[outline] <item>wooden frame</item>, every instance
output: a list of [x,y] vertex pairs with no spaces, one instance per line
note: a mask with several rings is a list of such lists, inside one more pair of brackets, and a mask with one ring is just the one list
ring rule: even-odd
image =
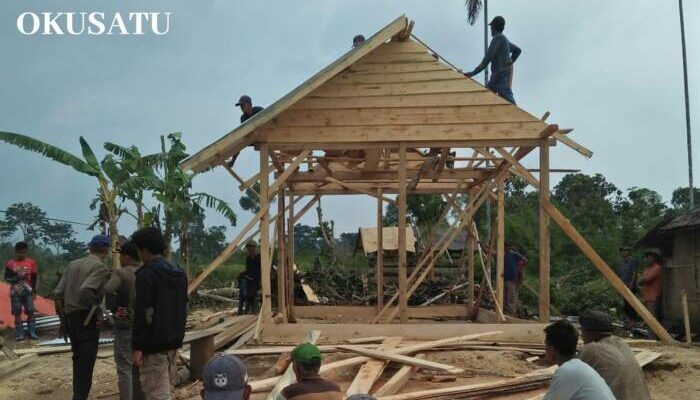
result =
[[[360,328],[364,336],[381,332],[394,337],[413,330],[418,337],[445,334],[465,326],[428,328],[408,323],[416,311],[408,307],[408,299],[432,273],[436,262],[462,230],[469,231],[466,259],[470,296],[462,312],[473,311],[475,257],[487,275],[491,273],[480,247],[473,216],[494,194],[497,211],[495,231],[496,265],[496,291],[492,289],[490,278],[486,279],[495,301],[497,318],[503,322],[505,242],[505,206],[504,181],[512,174],[518,175],[539,190],[539,312],[541,322],[548,322],[550,306],[549,283],[550,267],[549,220],[555,221],[663,341],[672,339],[659,323],[621,283],[612,270],[549,200],[550,147],[560,142],[589,158],[592,152],[566,136],[571,130],[544,122],[549,115],[538,119],[463,75],[411,34],[413,23],[401,16],[251,119],[183,162],[182,167],[199,173],[216,166],[250,145],[260,151],[259,172],[245,182],[228,164],[225,168],[243,189],[259,181],[260,210],[227,247],[190,285],[190,293],[231,255],[255,224],[259,224],[262,271],[261,337],[278,339],[319,326],[292,322],[296,321],[294,298],[294,227],[299,218],[323,195],[367,195],[377,199],[377,227],[381,233],[384,201],[396,204],[398,211],[398,294],[383,302],[383,287],[377,287],[378,307],[370,309],[375,322],[392,322],[397,315],[401,324],[332,324],[322,328],[330,337],[357,336]],[[440,221],[454,208],[456,216],[448,232],[421,255],[409,276],[405,240],[407,196],[425,193],[454,194],[447,199]],[[276,220],[279,257],[278,311],[288,323],[275,324],[272,318],[270,271],[273,247],[270,241],[270,221]],[[539,180],[519,162],[535,149],[539,149]],[[380,244],[375,269],[378,284],[383,281],[383,254]],[[541,338],[541,324],[512,329]],[[457,194],[470,192],[469,204],[462,209],[455,206]],[[294,203],[307,194],[314,196],[299,213],[295,213]],[[270,219],[268,206],[274,195],[279,199],[277,217]],[[274,183],[269,181],[271,162],[278,174]],[[464,157],[456,151],[473,151],[472,157]]]

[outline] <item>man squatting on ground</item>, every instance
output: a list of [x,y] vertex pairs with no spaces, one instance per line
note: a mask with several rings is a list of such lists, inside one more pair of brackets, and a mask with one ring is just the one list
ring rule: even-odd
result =
[[61,331],[70,338],[72,354],[73,386],[73,400],[87,400],[92,385],[93,371],[97,355],[99,336],[97,322],[102,313],[99,309],[99,305],[103,297],[103,288],[110,276],[110,271],[104,264],[104,260],[110,252],[110,238],[104,235],[95,235],[88,244],[89,255],[69,263],[54,292],[56,310],[61,319]]
[[14,317],[16,333],[16,340],[20,341],[24,339],[24,330],[22,318],[22,308],[27,318],[27,324],[30,337],[35,340],[38,339],[35,329],[34,306],[33,301],[36,297],[37,281],[38,275],[37,266],[34,260],[27,257],[28,249],[28,244],[24,241],[15,243],[14,250],[14,259],[6,260],[4,275],[5,279],[10,285],[11,312]]
[[581,327],[582,339],[584,343],[579,353],[580,360],[591,366],[605,381],[611,389],[617,400],[647,400],[651,399],[644,377],[643,371],[630,347],[620,338],[612,335],[613,328],[611,320],[607,313],[595,310],[586,310],[578,316]]
[[137,270],[135,279],[136,297],[134,305],[133,343],[133,364],[139,368],[141,386],[148,400],[172,400],[174,392],[174,383],[177,372],[176,358],[178,349],[182,347],[185,331],[187,308],[187,276],[181,268],[169,262],[164,256],[167,246],[162,234],[157,228],[151,227],[138,230],[131,236],[131,241],[136,247],[143,265]]
[[551,324],[545,328],[545,357],[548,363],[560,366],[555,372],[548,390],[542,400],[615,400],[615,397],[603,378],[589,365],[575,357],[578,340],[578,332],[572,324],[565,320],[561,320]]
[[483,60],[473,71],[463,74],[468,77],[473,77],[479,73],[491,63],[491,76],[486,86],[500,96],[512,103],[515,104],[514,96],[511,89],[512,85],[512,66],[518,58],[522,52],[520,48],[509,41],[503,33],[505,25],[505,19],[500,16],[495,16],[489,25],[491,30],[492,38],[486,54]]
[[120,394],[120,400],[141,400],[145,398],[139,382],[138,368],[134,367],[132,361],[132,337],[134,313],[134,304],[136,295],[135,288],[135,275],[140,266],[138,250],[134,244],[125,240],[120,246],[119,252],[121,268],[113,269],[111,276],[105,287],[105,296],[107,307],[112,311],[114,323],[114,341],[113,345],[115,362],[118,378],[118,386]]

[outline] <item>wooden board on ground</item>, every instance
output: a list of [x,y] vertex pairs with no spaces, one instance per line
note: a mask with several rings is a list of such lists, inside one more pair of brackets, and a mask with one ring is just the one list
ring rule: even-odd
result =
[[386,351],[374,350],[361,347],[346,345],[340,345],[338,348],[362,355],[377,359],[390,361],[410,365],[414,365],[418,367],[454,374],[464,372],[464,370],[454,366],[411,357],[401,354],[394,354]]
[[[389,361],[372,359],[361,366],[357,374],[347,390],[346,391],[346,396],[350,396],[354,394],[364,394],[369,393],[372,387],[382,374]],[[397,348],[402,339],[401,337],[391,337],[386,339],[385,339],[379,347],[378,350],[383,351]]]
[[13,360],[7,361],[0,364],[0,380],[4,379],[8,377],[15,372],[27,366],[36,360],[38,356],[35,354],[28,354]]
[[[398,393],[408,381],[416,370],[418,368],[413,365],[403,365],[389,380],[374,393],[375,397],[389,396]],[[414,356],[419,359],[423,358],[426,356],[422,353]]]

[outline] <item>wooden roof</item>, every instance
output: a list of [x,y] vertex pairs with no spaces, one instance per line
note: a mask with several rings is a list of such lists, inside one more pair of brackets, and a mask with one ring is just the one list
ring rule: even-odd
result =
[[182,168],[200,172],[218,165],[247,146],[258,143],[267,143],[271,149],[302,150],[388,148],[402,141],[415,148],[436,147],[464,147],[468,145],[495,146],[535,145],[546,127],[546,123],[504,100],[474,80],[466,77],[444,62],[422,43],[409,37],[410,27],[404,15],[389,24],[359,46],[351,50],[288,94],[243,124],[183,162]]

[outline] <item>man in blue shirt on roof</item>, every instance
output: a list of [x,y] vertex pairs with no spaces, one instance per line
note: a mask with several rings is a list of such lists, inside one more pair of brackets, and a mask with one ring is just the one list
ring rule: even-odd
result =
[[521,49],[517,46],[509,41],[503,33],[505,25],[505,19],[499,15],[493,18],[490,24],[492,39],[485,56],[482,61],[473,71],[463,74],[468,77],[472,77],[479,73],[491,63],[491,76],[486,86],[500,96],[512,103],[515,104],[514,96],[511,89],[512,79],[512,65],[517,60],[521,53]]

